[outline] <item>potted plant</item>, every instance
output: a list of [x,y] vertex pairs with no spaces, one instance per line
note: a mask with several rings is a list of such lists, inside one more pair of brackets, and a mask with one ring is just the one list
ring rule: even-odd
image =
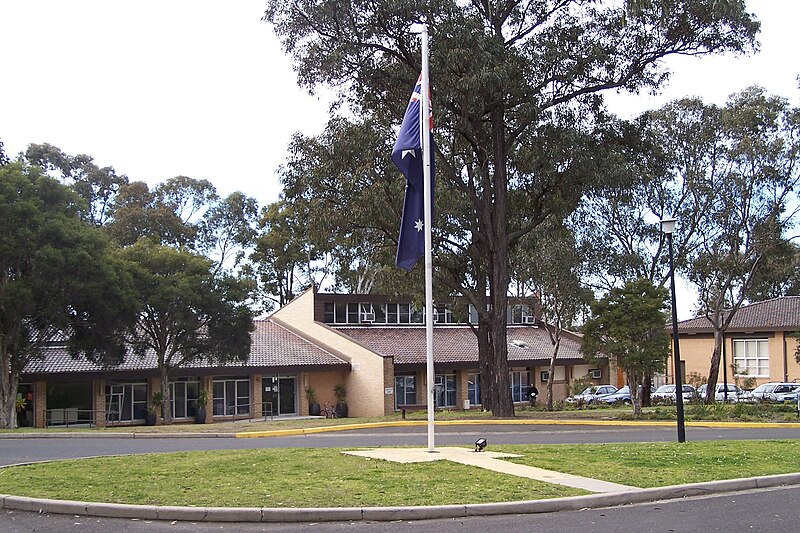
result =
[[337,399],[337,403],[335,409],[338,418],[343,418],[348,416],[348,410],[346,402],[346,387],[342,384],[337,384],[334,388],[334,392]]
[[316,402],[315,395],[315,391],[312,387],[308,386],[305,389],[305,391],[308,403],[309,415],[314,416],[320,416],[321,412],[320,405]]
[[19,395],[15,400],[15,407],[17,415],[17,425],[20,427],[27,425],[27,416],[26,412],[27,402],[25,398]]
[[146,420],[146,424],[150,426],[155,426],[157,419],[157,411],[161,406],[163,402],[163,395],[159,392],[153,395],[151,403],[147,409]]
[[205,388],[199,388],[198,395],[196,403],[196,409],[194,417],[196,423],[201,424],[206,422],[206,417],[207,413],[206,411],[208,402],[210,395],[210,391]]

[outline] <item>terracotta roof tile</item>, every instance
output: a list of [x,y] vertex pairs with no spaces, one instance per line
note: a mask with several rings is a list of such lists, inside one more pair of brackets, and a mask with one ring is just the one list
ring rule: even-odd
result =
[[[252,334],[251,352],[246,363],[230,363],[222,366],[230,368],[312,366],[347,366],[347,362],[322,349],[270,319],[254,321],[255,328]],[[130,353],[121,365],[109,368],[81,359],[73,359],[62,346],[51,346],[43,350],[43,358],[28,363],[23,374],[81,373],[111,371],[147,371],[157,369],[156,355],[151,351],[142,358]],[[212,368],[220,366],[201,361],[187,365],[184,368]]]
[[[393,357],[395,364],[426,364],[426,334],[424,326],[376,326],[343,326],[334,328],[347,335],[380,355]],[[468,326],[436,326],[434,330],[433,338],[434,350],[434,362],[442,364],[452,363],[478,363],[478,348],[476,336]],[[553,350],[547,332],[542,328],[526,326],[508,326],[508,358],[510,363],[518,363],[538,361],[548,361]],[[561,342],[558,359],[562,361],[583,361],[579,341],[572,336],[565,336]]]
[[[800,296],[785,296],[751,304],[740,308],[734,316],[729,330],[775,331],[782,330],[800,330]],[[709,321],[705,316],[702,316],[680,322],[678,326],[680,332],[709,332],[713,331]]]

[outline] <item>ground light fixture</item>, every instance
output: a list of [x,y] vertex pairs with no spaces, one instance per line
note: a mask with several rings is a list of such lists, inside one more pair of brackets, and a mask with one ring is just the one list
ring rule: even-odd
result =
[[681,372],[679,344],[677,320],[677,312],[675,292],[674,267],[673,241],[672,236],[675,229],[676,223],[675,219],[668,216],[663,218],[660,222],[662,232],[667,238],[668,244],[669,266],[669,270],[671,286],[671,304],[673,347],[676,403],[677,433],[678,442],[685,442],[685,432],[682,379]]
[[487,439],[485,438],[480,438],[475,441],[475,452],[482,452],[487,445]]

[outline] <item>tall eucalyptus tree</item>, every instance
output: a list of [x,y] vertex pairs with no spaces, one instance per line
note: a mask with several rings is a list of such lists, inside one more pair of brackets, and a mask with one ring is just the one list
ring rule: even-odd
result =
[[[609,143],[599,94],[606,90],[656,90],[667,77],[661,59],[672,54],[699,55],[728,51],[743,52],[752,46],[758,26],[739,1],[723,9],[716,0],[661,0],[639,6],[632,18],[619,2],[588,2],[577,0],[509,0],[485,2],[421,1],[402,2],[394,0],[342,2],[335,0],[269,0],[265,15],[293,59],[300,83],[311,91],[326,84],[340,89],[341,100],[357,117],[399,123],[410,86],[420,70],[419,42],[413,32],[414,23],[427,22],[432,36],[431,75],[437,142],[437,189],[451,191],[461,198],[446,215],[448,233],[437,237],[437,278],[469,301],[478,312],[478,328],[484,405],[500,416],[514,415],[509,390],[505,315],[510,281],[508,253],[520,239],[551,215],[571,210],[586,188],[603,184],[605,160],[601,155]],[[436,210],[449,210],[451,206],[436,202]]]

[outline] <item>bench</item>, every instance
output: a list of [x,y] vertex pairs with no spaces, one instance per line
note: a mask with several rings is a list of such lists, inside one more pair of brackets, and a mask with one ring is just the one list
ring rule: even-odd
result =
[[428,407],[427,404],[405,404],[403,405],[398,405],[397,407],[401,412],[401,418],[404,419],[406,418],[406,411],[420,411],[427,410]]

